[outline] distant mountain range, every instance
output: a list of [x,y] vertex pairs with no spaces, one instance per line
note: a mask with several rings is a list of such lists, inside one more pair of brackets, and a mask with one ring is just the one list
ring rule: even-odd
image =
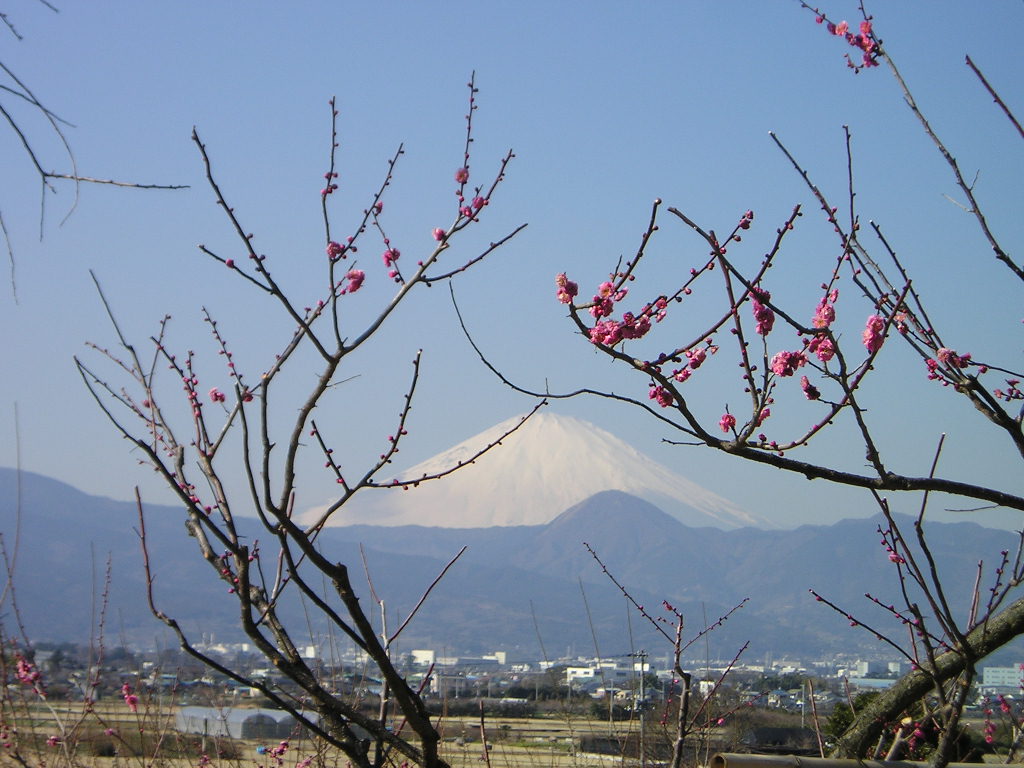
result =
[[[643,499],[620,491],[602,491],[580,501],[546,524],[481,528],[355,525],[325,529],[318,543],[323,551],[361,571],[361,546],[377,593],[385,599],[393,626],[416,603],[421,591],[462,546],[468,547],[407,631],[400,648],[431,648],[451,654],[506,650],[514,657],[535,658],[594,653],[595,636],[601,653],[609,656],[640,646],[655,654],[668,651],[605,575],[582,542],[587,542],[621,584],[653,614],[666,599],[686,614],[689,636],[745,598],[750,602],[694,652],[700,656],[729,657],[746,640],[752,641],[748,657],[795,655],[820,657],[864,652],[877,647],[865,633],[850,628],[846,619],[817,603],[807,592],[812,587],[873,625],[901,632],[864,598],[865,592],[893,601],[898,589],[893,569],[875,531],[878,520],[848,520],[829,526],[804,526],[794,530],[724,529],[687,526]],[[112,562],[105,634],[142,645],[169,640],[146,606],[134,505],[86,495],[54,479],[0,468],[0,527],[8,557],[14,559],[14,582],[19,611],[30,638],[87,641],[100,613],[108,552]],[[146,509],[158,607],[177,618],[196,639],[211,634],[222,640],[237,639],[235,602],[200,559],[175,507],[151,507]],[[990,574],[1002,549],[1015,550],[1015,535],[969,523],[929,525],[929,537],[953,604],[968,610],[968,596],[980,558]],[[286,612],[294,627],[307,627],[304,606],[294,594]],[[11,632],[12,608],[8,602],[0,608]],[[20,483],[20,526],[15,513]],[[363,586],[364,605],[369,602],[369,589]]]
[[[752,525],[767,527],[766,521],[662,466],[613,435],[589,423],[541,410],[497,447],[469,463],[482,448],[494,442],[519,422],[519,417],[503,422],[396,476],[402,481],[415,481],[462,464],[468,465],[450,476],[401,491],[384,491],[357,495],[331,518],[330,525],[424,526],[459,528],[545,524],[569,507],[602,490],[620,490],[648,500],[686,524],[730,529]],[[314,520],[323,507],[306,512],[305,519]]]

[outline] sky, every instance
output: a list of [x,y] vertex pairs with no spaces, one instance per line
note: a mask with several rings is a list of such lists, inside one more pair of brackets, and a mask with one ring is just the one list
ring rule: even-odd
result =
[[[586,385],[646,399],[648,381],[611,365],[575,332],[554,294],[554,275],[564,271],[588,293],[637,247],[656,197],[711,229],[726,231],[750,208],[757,216],[733,258],[755,265],[795,204],[806,210],[770,277],[770,289],[810,316],[837,245],[802,181],[768,137],[774,131],[839,207],[847,204],[843,125],[852,131],[858,210],[882,226],[908,266],[936,324],[958,350],[1020,368],[1020,289],[993,260],[936,150],[921,133],[888,70],[849,71],[843,58],[848,49],[794,2],[557,3],[136,3],[58,3],[59,14],[28,0],[3,8],[24,39],[0,31],[0,59],[54,112],[75,126],[64,129],[82,175],[190,188],[146,191],[82,185],[76,206],[74,186],[59,183],[41,207],[39,180],[20,143],[5,124],[0,131],[0,208],[13,248],[15,289],[0,281],[5,374],[0,378],[0,463],[59,478],[89,493],[129,499],[138,484],[149,501],[171,498],[103,417],[75,371],[74,354],[117,379],[87,342],[109,347],[116,339],[89,274],[94,272],[124,331],[141,347],[170,313],[170,345],[196,351],[205,388],[230,385],[200,312],[207,306],[250,378],[265,369],[291,328],[276,306],[196,248],[238,257],[239,243],[209,188],[191,131],[199,131],[226,197],[272,268],[295,296],[316,298],[326,267],[320,197],[330,146],[330,97],[339,109],[338,191],[330,200],[334,231],[348,232],[379,183],[397,146],[405,148],[384,203],[389,235],[408,261],[432,249],[431,231],[454,218],[453,173],[461,164],[469,77],[478,84],[470,183],[489,181],[510,147],[516,155],[484,216],[446,255],[454,265],[526,222],[526,230],[453,283],[460,308],[478,344],[504,373],[525,387],[567,392]],[[1024,6],[905,1],[870,3],[876,28],[936,130],[953,149],[1008,250],[1019,252],[1024,218],[1019,216],[1020,142],[962,62],[969,53],[1011,106],[1024,104],[1019,30]],[[421,380],[398,467],[413,465],[532,406],[534,401],[505,387],[477,360],[459,327],[446,287],[417,291],[386,324],[374,344],[356,354],[317,416],[347,468],[373,461],[392,432],[417,349],[424,349]],[[884,349],[863,393],[886,456],[898,472],[926,474],[940,433],[948,433],[941,466],[950,477],[1023,492],[1018,455],[961,400],[925,379],[921,362],[894,343]],[[665,444],[680,437],[636,409],[592,397],[548,406],[599,425],[675,471],[784,527],[875,513],[869,495],[747,464],[706,449]],[[683,226],[666,215],[647,257],[646,286],[664,286],[702,261],[707,249]],[[742,402],[733,351],[724,349],[689,390],[712,424],[729,404]],[[44,121],[4,93],[0,101],[18,121],[48,168],[68,170],[67,157]],[[807,448],[805,457],[861,470],[864,452],[843,423]],[[365,319],[392,294],[375,245],[359,253],[368,281],[352,311]],[[300,504],[320,505],[333,490],[320,456],[308,453]],[[782,437],[814,416],[796,396],[781,402],[771,426]],[[847,281],[840,308],[850,334],[858,333],[870,309]],[[693,327],[721,308],[719,295],[696,297],[677,328]],[[299,364],[286,381],[298,400],[314,371]],[[832,19],[857,19],[856,2],[823,4]],[[1014,527],[1017,515],[970,518]],[[904,499],[902,511],[915,511],[920,499]]]

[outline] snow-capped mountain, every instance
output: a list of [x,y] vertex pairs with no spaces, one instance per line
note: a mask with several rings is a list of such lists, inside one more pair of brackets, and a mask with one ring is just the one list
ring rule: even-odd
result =
[[[603,490],[620,490],[650,501],[687,525],[732,528],[744,526],[768,527],[764,520],[662,466],[608,432],[582,420],[542,411],[492,450],[452,475],[411,488],[360,493],[331,518],[329,525],[362,524],[385,526],[411,525],[468,528],[546,524],[568,508]],[[399,474],[398,479],[412,481],[470,461],[480,449],[501,437],[519,421],[519,416],[497,425]],[[309,510],[303,518],[313,521],[324,508]]]

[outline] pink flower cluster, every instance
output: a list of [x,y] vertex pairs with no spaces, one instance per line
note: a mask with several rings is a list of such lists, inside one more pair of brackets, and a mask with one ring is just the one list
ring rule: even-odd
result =
[[34,689],[37,693],[44,694],[41,672],[30,662],[19,654],[16,657],[16,666],[15,673],[16,677],[21,683]]
[[835,319],[835,313],[834,304],[837,300],[839,294],[838,289],[834,289],[821,299],[816,309],[812,324],[816,328],[828,328]]
[[674,396],[670,391],[659,385],[655,385],[650,387],[649,398],[657,401],[661,407],[668,407],[672,405],[674,401]]
[[687,359],[687,365],[681,369],[673,370],[671,374],[674,379],[679,382],[684,382],[689,379],[693,372],[702,366],[706,360],[709,353],[713,355],[718,351],[718,347],[710,342],[713,340],[709,337],[705,341],[706,346],[693,348],[685,351],[683,353]]
[[365,279],[365,272],[358,269],[352,269],[346,274],[346,278],[349,282],[345,287],[341,289],[341,293],[354,293],[360,289]]
[[801,351],[782,351],[774,355],[770,363],[771,370],[777,375],[781,377],[793,376],[796,370],[806,364],[807,360],[805,354]]
[[867,320],[865,329],[862,334],[863,343],[870,353],[874,354],[880,349],[884,341],[884,337],[885,323],[884,318],[878,315],[871,315]]
[[775,315],[772,309],[763,303],[770,301],[771,295],[768,291],[755,288],[751,290],[751,298],[753,315],[755,319],[756,323],[755,329],[758,334],[765,336],[769,334],[773,327],[775,319]]
[[628,312],[623,315],[622,321],[611,320],[607,321],[599,321],[591,330],[589,335],[592,343],[608,346],[613,346],[621,340],[642,338],[651,328],[651,323],[649,317],[642,314],[639,318]]
[[136,713],[138,708],[138,696],[134,693],[130,684],[126,682],[121,686],[121,692],[126,705],[132,713]]
[[[861,64],[854,64],[851,58],[847,55],[848,66],[856,70],[878,66],[877,57],[880,51],[877,43],[873,38],[871,21],[866,19],[859,24],[859,34],[853,34],[850,30],[848,22],[844,20],[838,24],[828,23],[826,27],[830,34],[844,39],[852,46],[862,51]],[[820,14],[815,20],[820,24],[826,20]]]
[[966,353],[963,355],[959,355],[953,350],[944,347],[937,350],[936,355],[940,363],[954,368],[963,369],[971,362],[971,353]]
[[285,740],[280,742],[278,745],[265,750],[265,753],[273,760],[275,764],[279,766],[283,765],[283,756],[288,750],[289,746],[289,742]]
[[807,345],[807,350],[816,355],[821,362],[826,363],[830,361],[835,355],[835,348],[833,343],[829,337],[824,335],[817,335],[810,340]]
[[348,247],[335,241],[329,241],[326,250],[328,256],[331,261],[335,261],[339,259],[344,258]]
[[555,280],[557,288],[556,297],[561,303],[570,304],[578,293],[578,286],[575,282],[568,280],[565,273],[558,273]]
[[226,399],[226,395],[216,387],[210,388],[209,395],[211,402],[225,402]]
[[590,314],[597,319],[611,315],[614,309],[614,303],[622,300],[627,295],[627,289],[622,289],[616,290],[614,284],[608,280],[599,285],[597,294],[592,297],[592,305],[589,310]]
[[[589,336],[592,343],[613,346],[623,339],[640,339],[650,331],[652,322],[661,322],[666,315],[668,303],[666,298],[660,297],[652,304],[644,304],[638,314],[628,312],[624,313],[621,321],[600,319],[609,316],[614,312],[614,304],[624,299],[628,292],[627,288],[617,287],[609,280],[600,284],[588,311],[598,321],[591,330]],[[557,298],[563,303],[571,303],[578,292],[578,287],[562,273],[556,276]]]

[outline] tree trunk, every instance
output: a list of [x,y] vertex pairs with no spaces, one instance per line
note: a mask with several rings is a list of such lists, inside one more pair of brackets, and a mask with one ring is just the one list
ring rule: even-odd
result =
[[[965,666],[965,656],[950,650],[938,657],[934,674],[921,669],[914,669],[860,710],[852,724],[839,740],[831,754],[832,758],[864,758],[874,746],[884,726],[898,719],[909,706],[939,683],[944,683],[960,674]],[[1020,598],[988,622],[974,628],[966,638],[972,658],[981,659],[1024,632],[1024,598]]]

